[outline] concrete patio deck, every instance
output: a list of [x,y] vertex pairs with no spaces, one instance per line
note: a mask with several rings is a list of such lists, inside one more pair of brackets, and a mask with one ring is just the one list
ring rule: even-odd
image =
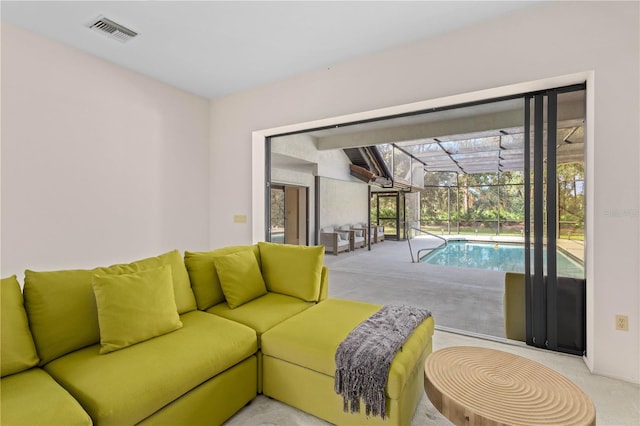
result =
[[504,338],[503,296],[504,292],[504,272],[442,266],[423,263],[412,263],[408,242],[388,240],[371,246],[371,252],[365,248],[346,253],[342,253],[337,256],[325,255],[325,264],[329,269],[329,297],[366,301],[381,304],[389,303],[404,304],[427,308],[432,311],[438,327],[444,330],[450,329],[463,330],[469,333]]
[[[471,335],[482,335],[500,339],[505,339],[503,305],[505,272],[418,263],[413,263],[408,241],[387,240],[371,246],[371,252],[366,247],[334,256],[329,254],[325,255],[325,265],[329,267],[330,278],[329,293],[331,297],[365,301],[382,304],[386,303],[407,304],[431,309],[440,330],[462,331]],[[523,242],[523,238],[518,236],[458,235],[442,235],[449,240],[461,239],[500,242]],[[577,260],[584,259],[584,242],[576,240],[558,240],[558,246]],[[412,242],[414,257],[420,248],[434,248],[442,242],[438,237],[426,236]]]

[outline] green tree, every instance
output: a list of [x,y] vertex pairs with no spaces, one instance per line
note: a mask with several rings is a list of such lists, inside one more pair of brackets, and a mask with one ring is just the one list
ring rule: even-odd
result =
[[569,163],[559,165],[557,169],[558,197],[558,206],[559,220],[561,223],[561,233],[563,228],[582,234],[584,231],[584,219],[585,215],[584,208],[584,165],[581,161],[580,163]]

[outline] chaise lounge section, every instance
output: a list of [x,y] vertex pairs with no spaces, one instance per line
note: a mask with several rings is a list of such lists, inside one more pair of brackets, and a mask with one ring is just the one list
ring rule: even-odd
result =
[[344,412],[342,397],[334,392],[335,354],[339,345],[356,326],[379,310],[381,306],[368,303],[334,299],[329,299],[288,320],[263,335],[262,348],[264,360],[263,394],[336,424],[369,424],[406,425],[410,423],[423,392],[423,367],[426,356],[432,352],[433,318],[429,317],[418,326],[394,358],[390,368],[385,390],[387,411],[385,421],[381,417],[367,416],[362,406],[359,413]]

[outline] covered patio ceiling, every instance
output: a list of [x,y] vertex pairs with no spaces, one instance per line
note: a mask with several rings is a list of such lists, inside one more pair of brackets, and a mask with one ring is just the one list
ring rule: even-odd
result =
[[[431,138],[398,142],[393,144],[423,162],[425,171],[436,172],[453,172],[461,174],[470,174],[524,170],[524,128],[518,127],[501,129],[449,135]],[[557,154],[558,164],[570,163],[583,160],[584,150],[584,119],[572,119],[558,123],[557,140]]]
[[[524,170],[524,104],[522,98],[511,99],[382,120],[313,131],[309,133],[314,139],[318,150],[325,150],[386,145],[396,146],[424,163],[425,172],[453,172],[463,174],[472,174]],[[584,130],[585,90],[579,90],[558,94],[557,151],[557,163],[562,164],[584,160]]]
[[[508,99],[399,116],[310,130],[306,132],[318,151],[342,150],[352,163],[376,173],[363,159],[362,165],[349,156],[349,152],[393,146],[398,148],[421,162],[425,171],[465,174],[493,173],[524,170],[524,97]],[[585,90],[575,90],[557,94],[557,165],[584,161],[585,119]],[[279,146],[278,153],[272,156],[272,161],[277,165],[284,161],[278,155],[290,153],[295,157],[296,148],[291,144],[290,134],[272,138],[272,147]],[[387,150],[385,162],[392,161]],[[543,138],[547,138],[545,121]],[[291,164],[287,163],[286,168],[292,168]],[[409,166],[411,170],[415,170],[414,166]]]

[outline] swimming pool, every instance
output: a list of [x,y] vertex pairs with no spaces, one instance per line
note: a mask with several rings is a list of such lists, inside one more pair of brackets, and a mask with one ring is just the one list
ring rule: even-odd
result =
[[[524,263],[525,252],[523,244],[467,241],[449,241],[446,246],[432,251],[421,259],[421,262],[438,265],[462,267],[509,272],[525,272]],[[558,276],[584,278],[584,269],[582,265],[558,250],[557,255],[557,262]],[[546,248],[544,254],[544,262],[546,266]]]

